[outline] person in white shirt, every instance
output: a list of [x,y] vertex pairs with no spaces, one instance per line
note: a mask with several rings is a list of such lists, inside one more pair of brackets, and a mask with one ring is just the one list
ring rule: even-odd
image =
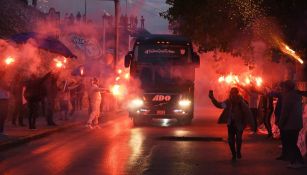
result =
[[91,82],[91,85],[89,89],[89,98],[90,104],[89,102],[90,108],[90,115],[86,126],[91,129],[95,128],[99,128],[98,122],[98,118],[100,114],[100,108],[102,96],[101,97],[101,92],[105,90],[104,89],[99,87],[98,84],[98,80],[97,78],[93,78]]

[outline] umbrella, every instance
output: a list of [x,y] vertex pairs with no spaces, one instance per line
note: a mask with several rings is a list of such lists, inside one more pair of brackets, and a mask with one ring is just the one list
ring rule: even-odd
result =
[[35,42],[35,44],[38,48],[46,50],[50,52],[56,53],[64,56],[70,58],[77,58],[77,56],[72,53],[63,43],[56,38],[51,36],[41,34],[33,32],[27,32],[29,33],[24,33],[18,34],[11,36],[10,40],[11,40],[19,44],[26,43],[29,39],[33,39]]

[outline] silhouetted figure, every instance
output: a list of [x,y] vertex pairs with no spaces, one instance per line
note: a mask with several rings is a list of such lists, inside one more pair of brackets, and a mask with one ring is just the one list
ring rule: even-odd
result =
[[19,126],[25,126],[23,122],[23,114],[24,116],[23,110],[22,95],[23,89],[23,85],[20,74],[15,77],[15,79],[12,84],[10,89],[12,98],[14,106],[13,104],[12,123],[13,125],[17,125],[16,124],[18,118],[18,122]]
[[[0,137],[2,133],[3,135],[4,130],[4,126],[6,118],[7,118],[8,112],[9,98],[9,94],[7,85],[1,79],[0,81]],[[5,73],[1,71],[0,74],[2,75]]]
[[303,126],[303,117],[302,112],[303,114],[302,103],[302,96],[307,95],[306,92],[299,92],[295,90],[295,83],[289,80],[285,82],[283,86],[282,101],[282,105],[281,114],[278,123],[279,128],[283,133],[283,146],[290,161],[289,168],[301,168],[305,166],[303,158],[299,149],[297,145],[299,133]]
[[27,101],[27,105],[29,113],[28,117],[29,121],[29,129],[36,129],[36,118],[38,117],[39,101],[40,103],[43,99],[45,95],[45,90],[43,86],[44,81],[52,74],[50,72],[43,77],[41,78],[37,78],[37,76],[33,74],[31,75],[30,79],[25,82],[25,87],[26,87],[25,91],[24,96]]
[[78,12],[76,16],[76,18],[77,22],[81,22],[81,19],[82,17],[80,12]]
[[32,0],[32,6],[36,8],[37,6],[37,0]]
[[79,83],[72,83],[74,84],[70,84],[68,87],[68,88],[70,95],[70,101],[72,108],[70,112],[70,116],[72,116],[73,115],[77,108],[77,101],[78,99],[77,94]]
[[46,90],[45,95],[44,101],[45,103],[45,112],[47,124],[49,126],[54,126],[56,125],[53,118],[55,110],[55,103],[56,97],[58,92],[57,83],[58,76],[56,74],[52,74],[45,80],[44,85],[44,89]]
[[69,17],[68,13],[65,13],[64,22],[66,24],[70,23],[69,22]]
[[273,97],[268,95],[268,93],[264,93],[260,98],[260,101],[259,106],[261,111],[262,109],[263,117],[263,122],[268,133],[267,137],[269,138],[273,137],[271,121],[271,118],[274,110],[273,101]]
[[144,17],[142,15],[141,17],[141,28],[144,29],[145,21]]
[[70,25],[74,24],[75,18],[73,14],[71,13],[69,17],[69,23]]
[[59,102],[60,112],[61,118],[60,119],[64,120],[68,120],[69,101],[69,91],[67,85],[67,81],[63,81],[59,89]]
[[82,108],[83,104],[82,104],[85,91],[85,87],[82,81],[81,81],[79,86],[78,86],[76,90],[77,95],[76,99],[77,97],[76,102],[76,106],[77,110],[82,110]]
[[242,139],[243,131],[246,125],[249,121],[252,125],[252,115],[250,110],[248,106],[241,96],[239,94],[239,90],[236,88],[231,88],[229,96],[229,98],[222,102],[218,102],[215,98],[213,94],[213,90],[209,91],[209,97],[214,105],[219,108],[224,109],[224,110],[220,117],[219,121],[223,121],[227,123],[228,131],[228,141],[229,145],[232,155],[232,160],[241,159],[241,151]]

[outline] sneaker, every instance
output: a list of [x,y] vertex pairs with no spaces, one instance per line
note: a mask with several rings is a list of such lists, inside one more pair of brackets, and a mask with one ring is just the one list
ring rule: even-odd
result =
[[301,163],[291,163],[286,167],[288,168],[295,169],[304,168],[307,166],[305,164]]
[[98,125],[97,125],[93,128],[97,129],[101,129],[102,128]]
[[253,131],[252,131],[247,134],[251,135],[257,135],[257,132]]
[[237,158],[239,159],[243,158],[242,157],[241,153],[237,153]]
[[278,157],[277,156],[276,160],[286,160],[288,159],[284,156],[282,155]]
[[273,134],[271,133],[270,132],[267,136],[268,140],[270,138],[273,138]]
[[91,129],[93,129],[93,126],[90,124],[86,124],[85,127]]
[[26,125],[22,123],[20,123],[19,126],[22,127],[26,127]]

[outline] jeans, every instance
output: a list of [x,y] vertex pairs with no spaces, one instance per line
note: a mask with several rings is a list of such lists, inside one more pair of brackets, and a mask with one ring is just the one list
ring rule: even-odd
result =
[[21,100],[16,100],[15,98],[14,106],[12,122],[15,126],[18,118],[18,123],[21,127],[23,124],[23,114],[24,116],[23,111],[24,113],[23,109],[23,105]]
[[251,109],[253,119],[254,125],[253,131],[256,132],[257,132],[257,128],[258,128],[257,124],[258,110],[257,108],[250,108],[250,111]]
[[7,99],[0,99],[0,133],[3,133],[4,131],[4,127],[5,121],[7,117],[8,112],[8,108],[9,100]]
[[238,130],[236,126],[232,123],[233,124],[228,125],[228,142],[231,152],[233,156],[236,156],[236,154],[241,154],[241,150],[242,140],[243,131]]
[[285,150],[288,155],[289,159],[291,163],[299,162],[300,163],[304,163],[304,161],[300,151],[297,145],[297,144],[299,133],[300,130],[284,130],[283,133],[283,139],[284,145],[282,146],[285,146]]
[[72,116],[76,110],[77,108],[77,98],[73,97],[72,96],[70,100],[72,108],[70,114],[70,116]]
[[36,119],[38,116],[39,102],[33,101],[28,101],[27,106],[28,106],[29,114],[28,118],[29,120],[29,129],[34,129],[36,128],[35,124],[36,126]]
[[264,117],[263,121],[266,129],[267,129],[269,135],[272,135],[272,128],[271,121],[271,117],[273,113],[273,110],[268,110],[264,112]]
[[52,99],[46,99],[46,120],[48,125],[55,125],[53,118],[55,107],[55,101]]

